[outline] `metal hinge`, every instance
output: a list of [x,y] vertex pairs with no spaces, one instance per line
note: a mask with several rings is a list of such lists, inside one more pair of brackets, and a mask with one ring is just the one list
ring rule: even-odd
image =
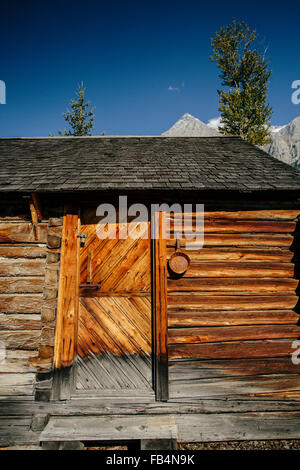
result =
[[82,248],[85,244],[86,238],[87,238],[87,234],[85,233],[77,233],[77,238],[80,238],[80,245]]

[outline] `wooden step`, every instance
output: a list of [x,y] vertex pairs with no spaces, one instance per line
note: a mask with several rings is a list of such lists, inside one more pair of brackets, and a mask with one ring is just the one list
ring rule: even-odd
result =
[[143,440],[177,440],[177,427],[172,416],[159,415],[153,416],[131,416],[110,416],[86,417],[82,416],[62,417],[50,417],[49,421],[40,437],[40,442],[77,441],[84,441]]

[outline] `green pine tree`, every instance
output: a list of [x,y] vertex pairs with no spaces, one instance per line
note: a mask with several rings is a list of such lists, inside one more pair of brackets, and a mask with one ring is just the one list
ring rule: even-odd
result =
[[82,82],[78,87],[76,93],[76,99],[71,99],[70,104],[71,110],[67,109],[66,113],[63,113],[64,118],[71,128],[70,130],[58,131],[60,136],[90,136],[92,131],[94,127],[94,115],[95,107],[89,110],[90,102],[85,102],[85,89]]
[[210,59],[218,65],[220,72],[221,84],[226,89],[218,90],[219,98],[219,109],[223,126],[219,131],[226,135],[238,135],[250,143],[258,145],[264,145],[269,142],[270,120],[272,109],[266,101],[269,81],[271,75],[264,54],[260,54],[254,44],[257,37],[256,30],[251,31],[248,25],[244,22],[237,22],[234,18],[231,24],[221,29],[211,41],[213,53]]

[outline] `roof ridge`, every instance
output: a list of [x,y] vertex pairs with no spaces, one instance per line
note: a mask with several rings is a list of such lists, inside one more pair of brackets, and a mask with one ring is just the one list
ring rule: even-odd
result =
[[62,140],[69,140],[76,139],[74,140],[85,139],[98,139],[119,138],[129,139],[130,138],[140,138],[145,139],[149,138],[168,139],[218,139],[222,138],[229,139],[241,139],[241,136],[227,136],[223,135],[217,136],[194,136],[188,137],[176,136],[154,135],[106,135],[104,136],[66,136],[32,137],[0,137],[0,141],[3,140],[53,140],[57,139]]

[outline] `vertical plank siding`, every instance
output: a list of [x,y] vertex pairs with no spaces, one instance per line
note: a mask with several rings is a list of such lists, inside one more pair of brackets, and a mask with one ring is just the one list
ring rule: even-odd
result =
[[[296,260],[298,256],[297,246],[294,242],[296,226],[299,210],[247,210],[243,211],[208,211],[204,213],[204,245],[202,249],[187,250],[185,236],[181,241],[181,247],[191,260],[190,267],[184,275],[175,277],[169,271],[167,284],[168,298],[168,344],[170,399],[177,399],[223,397],[257,397],[272,398],[278,393],[300,398],[300,366],[292,363],[291,356],[294,351],[291,343],[300,336],[297,289],[299,285]],[[167,259],[174,252],[175,246],[174,232],[181,227],[180,214],[170,215],[170,230],[167,245]],[[188,230],[193,231],[196,214],[189,214],[187,219]]]

